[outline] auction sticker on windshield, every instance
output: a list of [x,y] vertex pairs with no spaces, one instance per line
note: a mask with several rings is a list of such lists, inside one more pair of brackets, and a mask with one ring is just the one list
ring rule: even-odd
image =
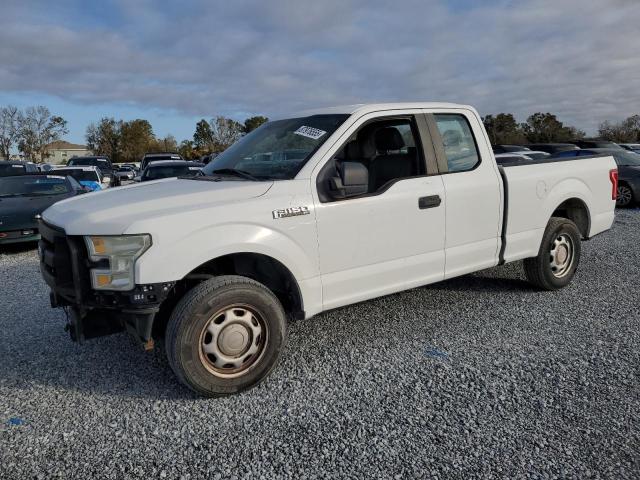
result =
[[302,126],[292,133],[299,135],[316,140],[322,137],[322,136],[328,132],[312,127],[306,126]]

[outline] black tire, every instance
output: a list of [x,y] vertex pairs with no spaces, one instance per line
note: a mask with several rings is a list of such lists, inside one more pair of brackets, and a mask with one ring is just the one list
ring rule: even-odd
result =
[[[547,226],[541,244],[538,255],[524,260],[524,270],[528,281],[535,286],[545,290],[556,290],[564,287],[569,284],[574,276],[580,260],[581,250],[581,235],[575,223],[568,219],[556,217],[552,217]],[[570,258],[570,264],[564,264],[563,268],[558,268],[558,260],[563,258],[561,248]]]
[[629,186],[623,182],[618,185],[617,195],[616,206],[624,208],[629,206],[634,203],[634,199],[633,192]]
[[[172,313],[167,326],[165,344],[169,364],[180,381],[200,395],[213,397],[234,394],[254,386],[266,378],[276,365],[285,344],[286,336],[286,318],[284,310],[275,295],[263,285],[251,279],[240,276],[220,276],[199,284],[187,293],[176,306]],[[227,337],[235,335],[235,348],[248,348],[243,352],[233,352],[233,360],[243,364],[232,369],[228,365],[218,366],[227,353],[220,344],[226,333]],[[250,323],[235,322],[236,318],[249,319]],[[237,338],[243,338],[244,346],[237,347]],[[220,330],[210,334],[211,328]],[[258,352],[250,353],[255,348]],[[242,315],[237,317],[239,310]],[[241,359],[248,353],[247,358]]]

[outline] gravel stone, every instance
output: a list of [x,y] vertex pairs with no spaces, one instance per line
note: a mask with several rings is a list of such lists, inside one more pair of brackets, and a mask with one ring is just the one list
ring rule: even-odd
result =
[[34,246],[3,248],[0,260],[0,479],[50,478],[266,478],[517,478],[640,478],[640,210],[619,210],[614,229],[583,244],[583,259],[573,284],[558,292],[537,292],[525,282],[521,264],[516,263],[332,311],[290,326],[288,346],[281,363],[267,381],[245,393],[224,399],[199,399],[175,380],[161,349],[146,353],[121,334],[77,344],[64,332],[65,314],[48,306],[48,291],[40,276]]

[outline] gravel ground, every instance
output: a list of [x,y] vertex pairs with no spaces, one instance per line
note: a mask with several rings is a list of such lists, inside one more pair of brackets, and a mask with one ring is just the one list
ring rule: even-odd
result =
[[145,354],[122,335],[99,339],[80,346],[71,342],[63,330],[64,314],[48,307],[47,290],[39,275],[35,250],[17,247],[0,256],[1,313],[0,324],[0,478],[281,478],[347,477],[536,478],[640,478],[640,275],[640,210],[619,211],[614,229],[583,244],[583,260],[575,281],[561,292],[540,293],[526,285],[519,263],[333,311],[290,326],[289,346],[278,369],[261,386],[238,396],[215,400],[195,398],[175,380],[161,350]]

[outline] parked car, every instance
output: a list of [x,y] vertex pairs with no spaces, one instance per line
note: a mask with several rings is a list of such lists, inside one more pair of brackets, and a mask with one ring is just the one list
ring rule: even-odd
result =
[[181,176],[189,176],[196,175],[201,172],[204,164],[197,162],[179,160],[166,160],[162,161],[154,161],[148,164],[147,168],[143,171],[138,180],[141,182]]
[[220,153],[212,153],[205,155],[201,156],[199,160],[200,162],[205,164],[205,165],[209,163],[216,158],[219,154]]
[[103,181],[108,182],[110,186],[118,186],[120,182],[118,178],[115,174],[113,166],[108,157],[104,156],[86,156],[84,157],[73,157],[67,162],[67,166],[94,166],[99,168],[103,177]]
[[54,169],[55,168],[53,165],[46,163],[40,163],[42,164],[37,164],[37,167],[38,171],[43,172],[48,172]]
[[38,171],[38,167],[33,163],[29,162],[17,161],[0,161],[0,177],[10,176],[17,175],[21,175],[25,173],[34,173]]
[[115,171],[115,175],[121,180],[119,181],[126,180],[133,180],[136,175],[136,171],[131,166],[125,165],[118,165]]
[[142,171],[147,167],[149,163],[158,161],[173,160],[184,160],[180,154],[176,153],[168,152],[163,153],[149,153],[145,154],[140,166],[140,171]]
[[570,142],[582,149],[623,149],[620,145],[611,141],[599,139],[581,139]]
[[612,155],[618,167],[618,176],[617,199],[616,205],[619,207],[625,207],[637,204],[640,199],[640,154],[617,148],[615,149],[582,149],[574,151],[562,152],[556,156],[561,158],[590,156],[597,155]]
[[575,150],[579,148],[575,144],[571,143],[539,143],[535,144],[530,144],[526,146],[531,150],[547,152],[552,155],[559,152],[569,150]]
[[500,144],[498,145],[492,145],[492,149],[495,154],[499,154],[516,152],[520,152],[524,150],[529,150],[529,148],[523,146],[517,145],[512,145]]
[[[611,228],[614,218],[617,171],[613,157],[561,159],[544,164],[530,159],[523,164],[498,168],[479,114],[471,107],[453,104],[399,103],[364,105],[321,110],[298,117],[267,122],[238,141],[203,168],[202,175],[142,184],[56,204],[43,213],[40,266],[54,307],[66,307],[70,317],[69,330],[73,339],[82,340],[126,329],[147,348],[153,348],[153,339],[164,338],[169,363],[179,380],[201,395],[228,395],[256,385],[273,370],[284,347],[288,319],[305,319],[327,310],[523,259],[526,278],[541,290],[556,290],[570,284],[580,260],[581,242]],[[307,152],[296,161],[272,154],[293,149]],[[254,158],[264,158],[259,170]]]
[[498,165],[506,165],[525,164],[529,164],[532,159],[520,153],[500,153],[494,155],[495,158]]
[[0,244],[34,241],[40,239],[38,221],[41,213],[47,208],[56,202],[85,192],[84,188],[72,178],[58,175],[30,174],[0,177]]
[[134,172],[138,172],[138,170],[139,170],[137,165],[133,163],[125,163],[127,164],[122,164],[121,167],[125,167],[130,169],[134,171]]
[[543,151],[527,150],[520,150],[522,151],[517,151],[511,152],[511,153],[523,155],[533,160],[543,160],[552,156],[548,153]]
[[106,189],[104,188],[109,188],[110,184],[103,176],[100,169],[95,166],[76,166],[74,167],[68,167],[56,168],[53,172],[57,175],[71,176],[82,185],[86,187],[90,191],[96,191]]
[[624,144],[619,144],[621,147],[627,150],[631,151],[635,153],[640,153],[640,144],[638,143],[626,143]]

